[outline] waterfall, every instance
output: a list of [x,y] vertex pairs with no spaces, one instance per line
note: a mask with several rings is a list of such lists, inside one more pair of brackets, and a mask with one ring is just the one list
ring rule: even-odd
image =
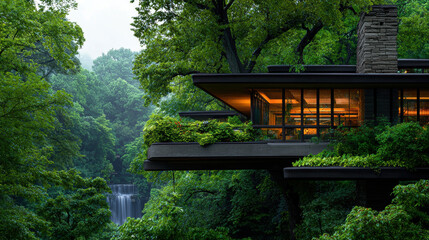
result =
[[132,184],[116,184],[114,185],[110,185],[111,191],[112,189],[112,194],[108,195],[107,200],[110,206],[111,214],[111,220],[118,225],[122,225],[126,221],[127,217],[138,218],[142,217],[142,203],[141,199],[139,199],[138,195],[138,191],[136,187]]

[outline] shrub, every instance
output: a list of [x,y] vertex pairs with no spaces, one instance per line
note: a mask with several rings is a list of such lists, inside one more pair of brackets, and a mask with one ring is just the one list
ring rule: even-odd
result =
[[316,155],[311,155],[293,163],[293,166],[332,166],[355,167],[369,167],[374,168],[391,166],[392,167],[402,167],[410,169],[429,165],[429,130],[420,126],[418,123],[403,123],[391,127],[386,125],[375,127],[369,127],[365,125],[357,129],[347,130],[341,129],[335,133],[337,138],[333,143],[333,151],[324,151]]
[[143,136],[147,147],[156,142],[197,142],[203,146],[217,142],[234,142],[253,141],[259,138],[258,132],[252,126],[252,122],[242,123],[233,118],[226,122],[220,122],[217,120],[184,122],[179,119],[169,117],[165,117],[157,115],[153,115],[149,121],[147,122],[143,131]]
[[384,131],[391,124],[387,121],[379,118],[378,125],[374,126],[374,124],[370,122],[365,123],[358,128],[349,129],[347,128],[338,128],[334,134],[334,138],[332,142],[335,145],[334,150],[337,155],[342,155],[346,154],[357,155],[362,156],[371,154],[375,154],[379,145],[378,141],[376,140],[376,136]]
[[429,221],[427,213],[429,205],[429,182],[425,180],[421,180],[415,184],[406,185],[406,186],[399,185],[395,187],[393,193],[395,197],[390,205],[380,212],[368,208],[360,207],[355,207],[347,217],[346,222],[338,227],[336,232],[332,235],[326,234],[322,235],[319,240],[344,240],[352,239],[356,240],[379,239],[396,239],[400,240],[429,239]]
[[429,151],[429,134],[428,130],[423,128],[417,123],[413,122],[409,122],[396,125],[392,127],[388,127],[385,131],[378,135],[376,138],[380,145],[377,151],[377,155],[390,166],[397,167],[406,167],[410,169],[421,166],[428,165],[429,161],[428,155]]

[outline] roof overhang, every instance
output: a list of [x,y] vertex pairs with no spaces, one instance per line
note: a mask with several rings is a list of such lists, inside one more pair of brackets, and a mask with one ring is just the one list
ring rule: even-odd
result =
[[282,169],[291,165],[292,162],[310,154],[316,154],[327,148],[328,143],[282,143],[250,142],[242,143],[236,142],[230,142],[226,143],[217,143],[202,147],[197,143],[156,143],[151,145],[148,150],[148,158],[144,163],[144,170],[149,171],[174,170],[205,170],[228,169]]
[[248,74],[196,74],[192,76],[194,85],[200,88],[244,115],[250,116],[250,92],[254,89],[258,89],[295,88],[357,88],[361,89],[370,88],[422,88],[429,87],[429,74],[402,74],[398,73],[390,74],[380,73],[368,74],[346,73],[250,73]]

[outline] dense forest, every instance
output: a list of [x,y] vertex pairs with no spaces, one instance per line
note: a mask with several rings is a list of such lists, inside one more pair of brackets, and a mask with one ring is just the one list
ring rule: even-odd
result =
[[[179,111],[202,110],[228,110],[227,106],[194,86],[190,78],[192,73],[236,73],[267,72],[267,65],[290,64],[299,72],[303,64],[356,64],[356,28],[360,12],[366,11],[374,4],[388,3],[397,5],[399,13],[398,58],[429,58],[429,2],[425,0],[370,1],[366,0],[315,1],[185,0],[140,0],[132,27],[143,48],[139,53],[126,49],[113,49],[94,60],[90,69],[82,68],[77,53],[84,42],[84,34],[78,25],[67,20],[68,12],[77,6],[75,0],[2,0],[0,7],[0,239],[310,239],[319,237],[323,239],[429,239],[429,185],[428,181],[406,182],[393,190],[394,201],[382,212],[355,206],[355,183],[350,181],[324,182],[293,182],[300,191],[300,219],[292,223],[289,194],[277,185],[267,170],[215,171],[182,171],[146,172],[142,170],[147,147],[160,138],[160,133],[151,131],[156,124],[174,132],[175,122],[192,125],[191,119],[177,119]],[[308,160],[317,161],[317,157],[330,157],[333,162],[345,154],[351,161],[366,160],[371,156],[394,159],[386,154],[399,149],[402,154],[395,155],[397,162],[407,159],[426,162],[429,145],[428,131],[416,123],[396,126],[363,126],[364,136],[349,131],[340,136],[341,140],[334,151]],[[145,204],[142,218],[130,219],[121,226],[112,223],[106,197],[111,191],[108,184],[131,183],[136,185]],[[228,124],[242,127],[247,135],[236,136],[237,141],[248,141],[258,137],[249,124],[232,117]],[[226,132],[203,139],[192,140],[210,144]],[[352,144],[370,146],[364,149],[349,149]],[[189,142],[191,136],[182,136]]]

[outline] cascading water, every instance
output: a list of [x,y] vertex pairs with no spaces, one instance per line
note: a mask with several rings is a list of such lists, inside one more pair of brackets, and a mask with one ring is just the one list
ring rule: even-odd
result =
[[108,195],[107,200],[110,206],[111,214],[111,220],[118,225],[122,225],[126,221],[127,217],[138,218],[142,217],[142,207],[143,205],[141,200],[138,196],[138,191],[136,187],[132,184],[116,184],[114,185],[110,185],[111,191],[112,189],[112,194]]

